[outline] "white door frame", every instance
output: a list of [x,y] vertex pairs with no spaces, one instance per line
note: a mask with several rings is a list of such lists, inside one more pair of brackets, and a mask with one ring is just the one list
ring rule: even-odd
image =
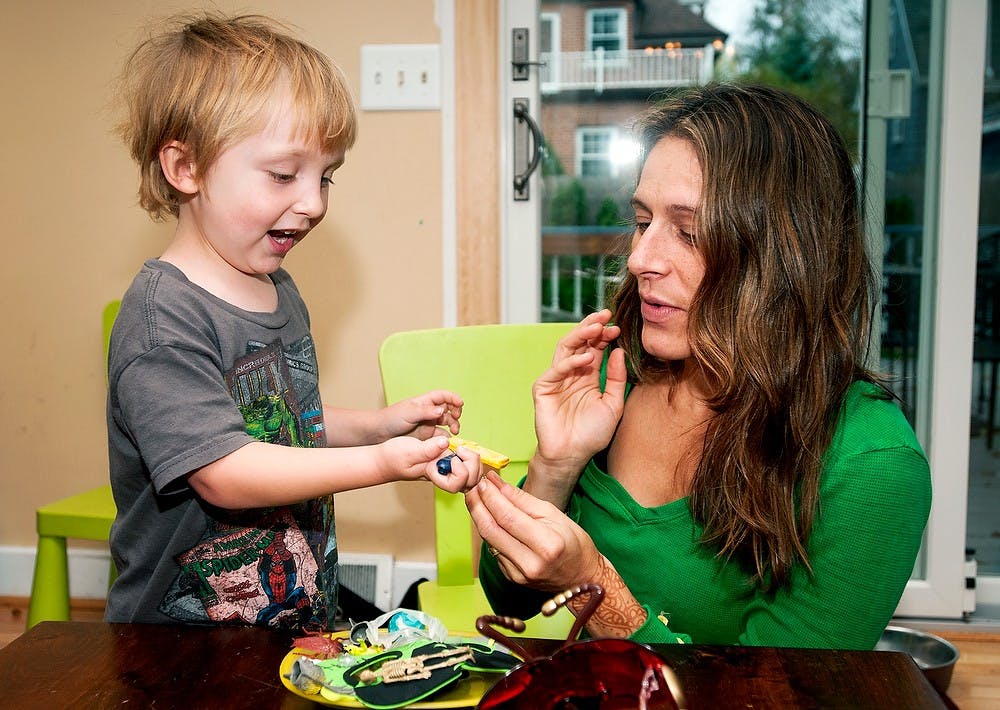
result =
[[[943,31],[934,31],[931,49],[928,136],[939,135],[937,188],[932,217],[936,245],[932,263],[923,265],[932,289],[925,288],[922,297],[930,297],[932,323],[923,322],[921,329],[931,336],[923,339],[921,351],[926,353],[918,387],[924,394],[917,429],[930,461],[934,498],[924,546],[926,564],[924,579],[910,581],[899,608],[899,615],[961,618],[963,610],[969,456],[969,417],[971,402],[976,259],[980,181],[980,141],[969,138],[982,135],[982,106],[987,8],[985,0],[934,1],[931,21]],[[928,159],[928,172],[936,165]]]
[[501,197],[500,221],[501,237],[501,323],[531,323],[540,321],[541,277],[540,210],[540,167],[529,179],[530,200],[515,202],[513,184],[514,174],[512,137],[514,128],[513,105],[514,98],[528,98],[531,113],[538,122],[540,107],[539,75],[537,66],[530,66],[526,81],[513,81],[511,69],[512,51],[511,30],[524,26],[529,29],[530,61],[537,61],[539,0],[501,0],[499,83],[501,90],[500,113],[501,147],[500,151]]

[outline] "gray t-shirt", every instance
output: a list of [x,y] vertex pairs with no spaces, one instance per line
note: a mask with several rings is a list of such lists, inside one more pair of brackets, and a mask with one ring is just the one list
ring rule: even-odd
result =
[[115,622],[185,623],[229,623],[289,627],[315,622],[332,629],[337,603],[337,552],[332,495],[295,506],[234,511],[215,508],[198,497],[187,483],[187,474],[256,440],[282,445],[312,447],[326,445],[316,359],[307,310],[289,274],[280,269],[271,276],[279,295],[275,313],[248,313],[216,297],[191,282],[171,263],[147,260],[123,298],[110,340],[108,416],[110,476],[118,513],[111,531],[110,546],[119,575],[109,593],[104,619]]

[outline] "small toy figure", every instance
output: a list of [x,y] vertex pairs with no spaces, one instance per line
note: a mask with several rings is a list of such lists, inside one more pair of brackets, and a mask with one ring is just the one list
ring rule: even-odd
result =
[[[358,675],[362,683],[373,683],[379,680],[385,683],[399,682],[420,679],[430,679],[434,670],[454,667],[464,662],[470,662],[474,659],[472,651],[467,645],[454,648],[447,648],[440,652],[406,658],[401,658],[385,661],[375,670],[365,669]],[[436,663],[424,664],[428,659],[442,659]]]

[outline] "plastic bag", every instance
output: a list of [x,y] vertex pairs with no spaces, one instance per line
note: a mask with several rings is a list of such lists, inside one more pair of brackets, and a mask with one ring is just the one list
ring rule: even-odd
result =
[[447,629],[438,618],[417,610],[398,608],[369,621],[352,624],[349,638],[357,643],[364,641],[373,646],[378,645],[388,649],[400,645],[420,640],[443,642],[448,638]]

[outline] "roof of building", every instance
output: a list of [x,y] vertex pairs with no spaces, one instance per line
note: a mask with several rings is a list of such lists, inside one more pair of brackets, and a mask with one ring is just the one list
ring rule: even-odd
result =
[[637,44],[661,44],[668,41],[680,41],[684,44],[707,44],[717,39],[726,40],[727,34],[710,23],[690,7],[677,0],[636,0],[636,25],[634,35]]

